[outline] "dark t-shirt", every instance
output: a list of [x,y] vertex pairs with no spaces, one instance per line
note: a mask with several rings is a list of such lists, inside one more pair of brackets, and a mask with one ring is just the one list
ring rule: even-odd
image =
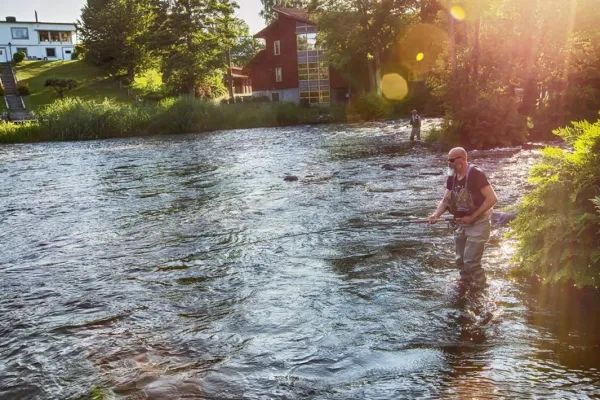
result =
[[[471,195],[475,209],[479,208],[486,198],[481,191],[482,188],[490,184],[484,172],[474,165],[470,171],[468,179],[469,179],[468,190]],[[464,188],[466,181],[466,177],[461,180],[457,180],[454,190],[457,193]],[[446,188],[451,191],[453,190],[453,185],[454,177],[447,177]]]

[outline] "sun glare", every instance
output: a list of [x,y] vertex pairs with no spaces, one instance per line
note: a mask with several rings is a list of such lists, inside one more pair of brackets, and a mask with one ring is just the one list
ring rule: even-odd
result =
[[424,54],[421,52],[416,55],[416,60],[418,61],[422,61],[424,58]]
[[460,6],[456,5],[456,6],[451,7],[450,12],[453,17],[458,21],[462,21],[466,19],[466,13],[464,9]]
[[394,73],[395,74],[388,74],[383,77],[381,81],[381,88],[383,93],[388,99],[395,100],[402,100],[407,96],[408,92],[408,86],[407,82],[404,78],[399,75]]

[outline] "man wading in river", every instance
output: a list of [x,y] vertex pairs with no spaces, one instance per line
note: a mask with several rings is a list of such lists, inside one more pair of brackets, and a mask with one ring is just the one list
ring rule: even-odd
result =
[[429,223],[433,224],[448,209],[456,218],[455,242],[456,246],[456,263],[460,270],[461,282],[465,288],[480,289],[486,287],[486,276],[481,264],[484,248],[490,236],[492,208],[497,202],[497,196],[486,176],[477,166],[467,164],[467,153],[463,148],[457,147],[449,151],[448,158],[448,174],[445,193],[436,210],[429,218]]

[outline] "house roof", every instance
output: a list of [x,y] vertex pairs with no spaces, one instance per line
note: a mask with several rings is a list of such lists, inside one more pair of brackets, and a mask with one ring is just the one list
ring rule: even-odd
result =
[[40,22],[30,21],[22,21],[16,20],[18,21],[0,21],[0,23],[7,24],[34,24],[55,25],[71,25],[76,26],[76,24],[72,22],[46,22],[38,21]]
[[314,22],[310,21],[309,16],[307,10],[298,8],[287,8],[276,6],[272,9],[280,15],[283,15],[296,20],[309,23],[314,24]]
[[[311,21],[309,18],[307,10],[298,8],[288,8],[276,6],[272,8],[278,15],[278,17],[283,16],[297,21],[306,23],[311,25],[315,25],[315,22]],[[273,25],[277,23],[277,19],[260,31],[253,36],[256,38],[264,38],[265,34]]]

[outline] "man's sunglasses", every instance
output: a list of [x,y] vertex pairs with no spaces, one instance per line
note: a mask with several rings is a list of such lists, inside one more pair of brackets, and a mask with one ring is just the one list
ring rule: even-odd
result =
[[456,160],[462,158],[462,156],[458,156],[460,157],[449,158],[448,161],[448,162],[452,163]]

